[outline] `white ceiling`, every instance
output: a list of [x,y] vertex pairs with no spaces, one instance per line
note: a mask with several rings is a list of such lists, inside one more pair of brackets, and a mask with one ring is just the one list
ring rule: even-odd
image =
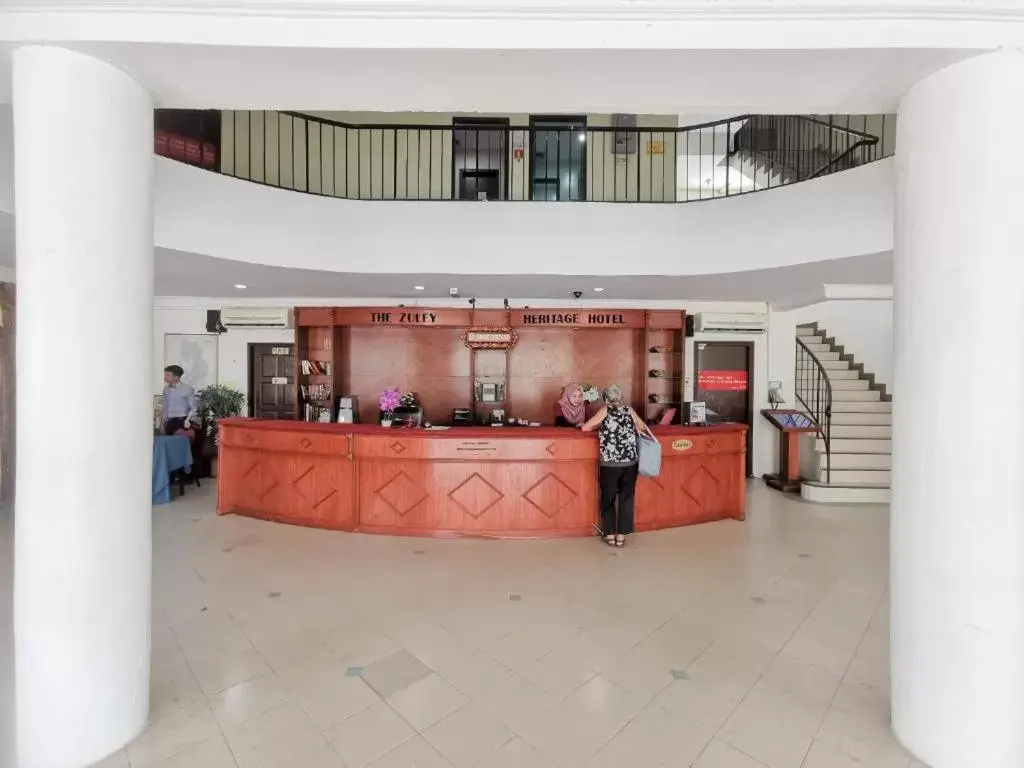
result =
[[[872,285],[892,283],[892,253],[875,254],[795,266],[716,275],[682,276],[492,275],[396,274],[334,273],[262,266],[157,248],[156,293],[163,296],[237,297],[242,304],[245,297],[371,298],[384,297],[424,301],[449,298],[449,288],[458,287],[460,296],[493,299],[508,297],[518,304],[531,300],[572,301],[573,291],[580,290],[588,300],[622,301],[699,300],[732,301],[764,301],[781,308],[822,300],[826,283]],[[234,284],[247,285],[246,291],[235,290]],[[424,291],[414,290],[417,285],[425,287]],[[598,294],[595,287],[606,289]]]
[[[458,287],[461,296],[488,299],[510,298],[519,305],[528,300],[571,301],[573,291],[580,290],[590,301],[668,301],[673,300],[764,301],[782,309],[823,300],[826,284],[875,285],[892,283],[892,255],[888,252],[772,269],[694,276],[492,275],[410,274],[378,274],[317,271],[260,265],[156,247],[155,292],[157,296],[236,297],[240,304],[251,298],[388,298],[424,301],[448,299],[450,287]],[[16,268],[14,245],[14,218],[0,212],[0,267]],[[236,290],[235,284],[247,285],[246,290]],[[593,292],[594,287],[605,288],[604,292]],[[420,284],[425,291],[414,290]]]
[[[293,48],[255,48],[116,43],[91,43],[70,45],[121,66],[144,84],[161,107],[283,108],[309,111],[332,110],[528,113],[625,113],[675,114],[691,112],[740,113],[893,113],[902,94],[922,77],[973,53],[960,50],[686,51],[553,50],[369,50]],[[0,56],[0,88],[10,90],[9,55]]]

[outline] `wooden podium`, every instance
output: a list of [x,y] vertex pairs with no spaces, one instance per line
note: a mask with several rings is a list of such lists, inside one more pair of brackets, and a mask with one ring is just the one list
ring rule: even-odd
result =
[[800,411],[788,409],[765,409],[760,412],[779,432],[779,447],[780,467],[777,473],[763,475],[766,485],[784,492],[799,492],[801,480],[799,476],[800,459],[799,454],[799,441],[802,433],[817,433],[817,427],[808,415]]

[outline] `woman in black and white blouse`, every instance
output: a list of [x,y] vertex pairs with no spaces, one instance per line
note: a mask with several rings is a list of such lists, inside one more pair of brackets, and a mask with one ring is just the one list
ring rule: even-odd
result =
[[638,433],[650,433],[649,429],[638,415],[629,405],[624,403],[621,390],[616,384],[606,388],[603,393],[604,407],[580,428],[585,431],[598,430],[600,461],[599,477],[602,532],[605,542],[612,546],[624,547],[626,535],[633,533],[635,487],[638,474],[639,444]]

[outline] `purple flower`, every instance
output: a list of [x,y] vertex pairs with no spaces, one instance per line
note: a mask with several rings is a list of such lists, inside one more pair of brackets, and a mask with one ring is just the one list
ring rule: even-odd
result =
[[398,387],[390,387],[383,392],[380,396],[379,403],[381,411],[387,413],[393,412],[400,405],[401,394]]

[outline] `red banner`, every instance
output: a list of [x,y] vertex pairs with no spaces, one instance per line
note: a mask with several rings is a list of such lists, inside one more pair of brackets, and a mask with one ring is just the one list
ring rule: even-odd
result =
[[705,370],[698,373],[698,389],[706,391],[744,391],[748,389],[748,375],[746,370]]

